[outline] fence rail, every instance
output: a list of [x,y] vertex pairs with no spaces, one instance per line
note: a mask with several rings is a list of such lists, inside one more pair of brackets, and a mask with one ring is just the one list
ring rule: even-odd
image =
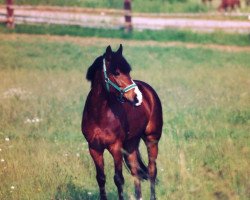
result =
[[[103,17],[105,23],[100,26],[104,26],[109,27],[109,25],[113,26],[117,26],[117,22],[124,27],[127,31],[131,31],[132,29],[131,16],[132,18],[131,9],[131,0],[124,0],[124,10],[112,9],[100,9],[82,8],[70,7],[48,6],[18,6],[14,5],[14,0],[6,0],[6,6],[0,5],[0,22],[5,22],[9,28],[14,28],[15,23],[14,21],[15,19],[17,23],[24,22],[51,23],[61,24],[65,24],[82,25],[91,26],[91,23],[95,24],[93,20],[84,19],[85,14],[89,14]],[[117,21],[117,17],[113,19],[109,19],[111,15],[117,15],[121,16],[125,19],[125,23],[120,23],[122,22],[120,18]],[[40,12],[41,16],[34,14],[35,11]],[[32,14],[27,14],[28,10]],[[3,14],[7,17],[4,19]],[[105,15],[109,15],[108,19]],[[62,19],[58,18],[59,15]],[[13,14],[15,10],[15,15]],[[6,10],[6,12],[3,11]]]
[[[129,14],[125,10],[103,9],[79,8],[72,7],[44,6],[19,6],[13,5],[15,24],[28,23],[36,24],[37,23],[54,24],[77,25],[86,27],[101,28],[110,28],[115,29],[124,28],[126,24],[124,20],[125,14]],[[151,29],[155,30],[159,29],[174,28],[189,29],[201,31],[206,31],[221,30],[229,32],[237,32],[250,33],[250,23],[247,13],[240,13],[220,14],[216,13],[202,14],[156,14],[132,13],[133,21],[133,28],[138,30],[147,29]],[[0,22],[8,22],[7,17],[7,11],[6,6],[0,4]],[[228,15],[231,17],[238,17],[245,18],[245,20],[228,20]]]
[[[102,10],[70,8],[50,7],[38,6],[40,7],[26,6],[14,6],[15,12],[15,23],[19,24],[20,23],[40,23],[57,24],[74,25],[78,25],[87,27],[120,28],[124,26],[124,12],[121,10]],[[6,23],[6,8],[0,5],[0,20]]]

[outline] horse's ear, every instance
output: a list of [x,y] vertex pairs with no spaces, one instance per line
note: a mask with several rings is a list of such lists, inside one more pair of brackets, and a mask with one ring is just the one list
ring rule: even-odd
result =
[[120,55],[122,55],[123,47],[121,43],[119,47],[119,48],[116,53]]
[[111,59],[112,51],[110,44],[106,49],[105,55],[105,59],[108,60],[110,60]]

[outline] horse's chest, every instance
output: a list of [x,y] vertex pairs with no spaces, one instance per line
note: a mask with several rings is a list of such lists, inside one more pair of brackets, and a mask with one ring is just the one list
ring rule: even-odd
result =
[[119,139],[123,139],[125,135],[120,122],[115,116],[112,112],[107,112],[105,116],[103,116],[98,119],[94,119],[91,124],[89,122],[87,130],[88,133],[85,135],[89,143],[95,146],[106,146],[110,144],[112,144]]
[[118,140],[124,141],[127,138],[131,138],[136,137],[142,133],[145,128],[147,121],[147,116],[141,109],[137,108],[130,108],[126,109],[126,107],[122,109],[121,108],[117,109],[108,109],[103,113],[99,113],[99,115],[89,115],[88,122],[85,123],[86,129],[85,136],[89,143],[95,146],[106,146],[115,142]]
[[117,139],[117,137],[113,132],[108,129],[104,129],[99,127],[95,127],[93,130],[93,133],[89,139],[89,142],[90,144],[95,146],[96,147],[104,147],[114,143]]
[[125,112],[116,113],[115,116],[116,120],[116,124],[122,129],[126,136],[126,137],[131,136],[129,137],[137,136],[142,133],[146,126],[148,120],[148,116],[147,113],[143,112],[145,111],[139,107],[132,107],[130,105],[128,109],[125,109]]
[[147,122],[147,115],[144,114],[146,113],[136,113],[134,114],[128,115],[128,123],[129,125],[127,129],[128,129],[127,132],[128,136],[132,137],[134,136],[141,135],[142,133],[145,129]]

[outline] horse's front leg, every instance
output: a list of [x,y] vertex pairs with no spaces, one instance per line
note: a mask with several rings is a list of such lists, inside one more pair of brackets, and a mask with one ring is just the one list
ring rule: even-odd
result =
[[112,156],[113,156],[115,169],[114,181],[117,187],[119,198],[119,200],[123,200],[124,199],[123,192],[124,178],[122,172],[122,166],[123,162],[122,155],[122,147],[121,143],[116,143],[112,145],[108,148],[108,149]]
[[96,178],[99,186],[100,194],[100,199],[103,200],[107,200],[106,192],[105,190],[105,186],[106,178],[104,172],[104,163],[103,154],[104,150],[99,151],[90,147],[89,150],[92,157],[94,161],[96,169]]

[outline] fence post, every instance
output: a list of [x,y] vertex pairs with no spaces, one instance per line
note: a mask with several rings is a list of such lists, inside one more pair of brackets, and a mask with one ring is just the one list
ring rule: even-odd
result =
[[14,0],[6,0],[6,5],[7,13],[6,15],[7,19],[6,24],[7,28],[13,29],[15,27],[14,20],[14,8],[13,6]]
[[124,4],[125,18],[125,32],[131,32],[132,30],[132,19],[131,4],[131,0],[124,0]]

